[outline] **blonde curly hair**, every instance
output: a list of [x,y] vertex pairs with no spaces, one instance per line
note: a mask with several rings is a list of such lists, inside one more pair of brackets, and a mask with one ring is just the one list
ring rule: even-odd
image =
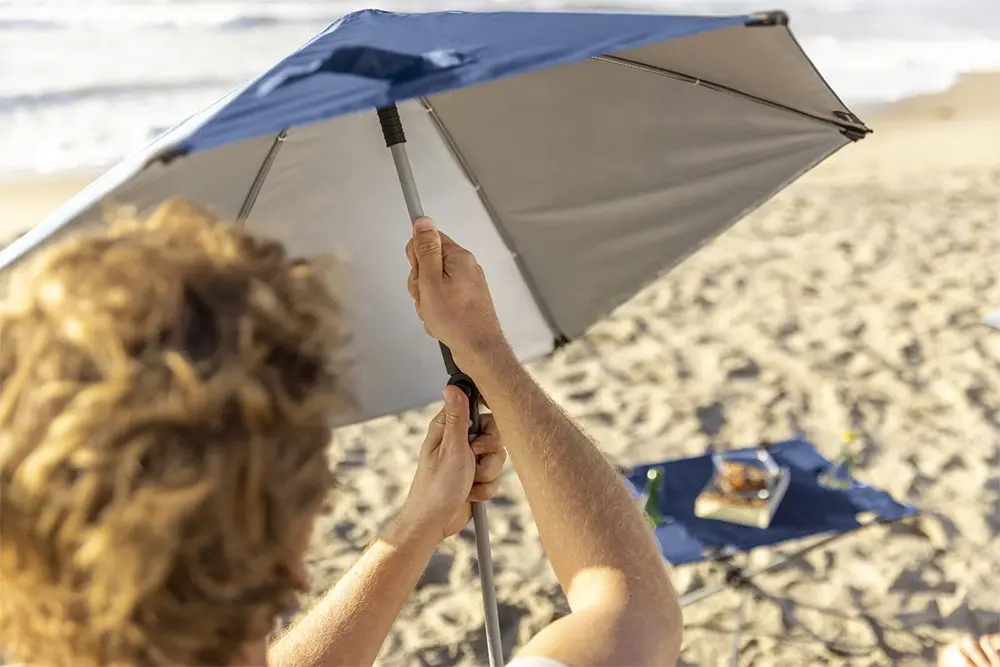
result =
[[172,200],[145,220],[122,220],[106,230],[57,244],[16,277],[0,318],[0,645],[10,658],[51,667],[130,667],[161,665],[231,665],[245,642],[266,637],[303,585],[294,561],[311,521],[328,494],[333,479],[325,457],[331,419],[351,407],[332,353],[343,336],[341,309],[317,271],[306,262],[288,260],[280,244],[259,239],[191,204]]

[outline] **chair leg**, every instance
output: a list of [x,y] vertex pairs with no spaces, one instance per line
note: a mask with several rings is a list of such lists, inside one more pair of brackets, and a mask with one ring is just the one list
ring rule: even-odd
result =
[[745,623],[746,606],[748,602],[749,596],[745,591],[740,591],[740,604],[737,613],[737,619],[732,641],[731,652],[730,667],[739,667],[741,648],[741,641]]

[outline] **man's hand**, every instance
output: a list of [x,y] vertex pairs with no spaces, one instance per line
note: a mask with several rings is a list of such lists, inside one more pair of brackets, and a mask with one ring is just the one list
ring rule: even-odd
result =
[[495,354],[498,350],[508,352],[509,347],[503,335],[483,271],[472,254],[438,231],[429,218],[420,218],[413,224],[413,237],[406,245],[406,252],[411,268],[408,283],[408,289],[428,333],[451,349],[458,367],[468,373],[483,355]]
[[464,392],[452,385],[444,389],[445,407],[431,422],[421,451],[417,470],[400,517],[410,528],[432,536],[439,541],[457,533],[468,524],[471,517],[471,502],[485,502],[492,498],[499,488],[501,471],[506,460],[506,453],[501,444],[500,437],[491,415],[485,414],[480,417],[483,431],[470,445],[468,437],[469,404]]
[[938,667],[1000,667],[1000,634],[983,636],[978,638],[970,635],[961,640],[946,647],[939,656]]
[[327,594],[268,651],[269,664],[281,667],[318,667],[330,665],[373,665],[392,625],[429,562],[439,542],[462,529],[471,518],[470,501],[487,501],[497,492],[506,456],[492,415],[482,415],[483,432],[470,446],[468,438],[469,401],[461,390],[450,386],[445,389],[446,406],[432,421],[422,447],[416,473],[402,510],[381,535],[370,544],[361,557]]

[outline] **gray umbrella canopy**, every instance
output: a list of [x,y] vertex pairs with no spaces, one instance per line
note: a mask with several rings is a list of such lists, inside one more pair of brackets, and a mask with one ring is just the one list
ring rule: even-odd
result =
[[[518,52],[494,68],[489,44],[476,51],[474,29],[445,31],[464,36],[466,58],[441,65],[441,51],[402,49],[441,69],[421,78],[436,82],[428,92],[381,85],[380,100],[398,103],[415,176],[425,208],[449,234],[476,254],[488,277],[504,329],[522,361],[538,358],[576,336],[825,158],[869,132],[827,86],[793,38],[782,14],[712,19],[656,16],[623,18],[618,41],[598,38],[576,25],[572,38],[587,43],[559,59],[553,38],[520,28]],[[373,12],[339,23],[304,48],[306,60],[290,60],[163,136],[140,155],[114,169],[49,219],[0,253],[1,269],[64,231],[102,223],[110,207],[128,205],[145,212],[172,195],[188,198],[244,223],[248,229],[283,241],[292,254],[310,256],[330,269],[331,282],[350,309],[353,330],[354,392],[361,408],[359,420],[400,411],[438,399],[443,377],[438,346],[426,337],[405,291],[407,212],[373,104],[359,102],[344,114],[315,103],[316,86],[347,80],[368,82],[371,75],[347,76],[330,64],[359,39],[352,32],[403,16],[412,32],[414,16]],[[475,15],[477,27],[494,15],[450,14],[442,20]],[[402,26],[382,23],[379,38]],[[607,22],[607,15],[548,15],[581,17]],[[340,97],[356,101],[358,84]],[[284,121],[279,116],[301,112],[306,116]],[[394,44],[410,39],[410,32],[400,32]],[[299,107],[290,104],[295,94],[305,95]],[[380,45],[377,55],[400,54]]]

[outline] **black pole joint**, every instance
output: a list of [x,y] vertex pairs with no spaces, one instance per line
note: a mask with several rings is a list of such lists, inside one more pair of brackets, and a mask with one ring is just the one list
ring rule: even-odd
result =
[[389,107],[378,109],[377,114],[380,121],[387,148],[390,148],[396,145],[406,143],[406,139],[402,123],[397,106],[394,104]]
[[472,379],[464,373],[460,372],[450,376],[448,382],[448,386],[455,386],[462,390],[467,396],[469,403],[469,416],[468,430],[470,442],[476,437],[482,433],[480,406],[481,395],[479,390]]

